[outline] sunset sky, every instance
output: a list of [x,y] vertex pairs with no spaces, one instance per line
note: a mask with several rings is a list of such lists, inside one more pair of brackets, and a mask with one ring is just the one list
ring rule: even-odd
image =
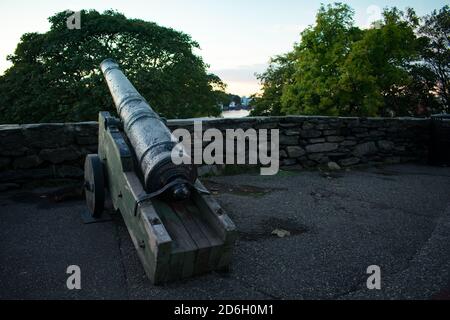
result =
[[[130,18],[138,18],[188,33],[202,46],[198,53],[210,67],[210,71],[220,76],[228,85],[229,92],[247,96],[258,91],[259,85],[254,74],[264,71],[271,56],[286,52],[291,49],[293,44],[298,41],[300,32],[307,26],[314,23],[315,14],[320,5],[320,1],[286,0],[202,0],[189,1],[177,0],[155,0],[99,1],[91,0],[63,1],[59,0],[39,1],[17,1],[1,0],[0,5],[0,74],[11,65],[6,60],[7,55],[13,53],[21,35],[27,32],[45,32],[50,28],[47,18],[57,12],[66,10],[95,9],[99,11],[113,8],[123,13]],[[426,1],[410,0],[389,1],[361,0],[359,1],[346,1],[356,12],[355,18],[357,25],[364,27],[380,17],[382,8],[389,6],[396,6],[402,9],[408,6],[415,8],[419,15],[426,14],[445,5],[447,1],[430,0]],[[321,1],[326,4],[335,1]]]

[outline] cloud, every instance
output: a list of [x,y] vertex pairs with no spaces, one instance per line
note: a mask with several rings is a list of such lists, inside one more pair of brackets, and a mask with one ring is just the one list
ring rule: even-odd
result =
[[227,85],[227,91],[231,93],[248,96],[252,94],[256,93],[260,91],[260,85],[258,80],[255,74],[264,72],[269,64],[254,64],[250,65],[245,65],[232,68],[216,69],[212,69],[209,71],[219,76]]
[[241,81],[251,81],[256,80],[255,73],[261,73],[265,71],[268,65],[266,64],[255,64],[251,65],[238,66],[234,68],[212,69],[210,71],[215,74],[221,77],[224,81],[228,80]]

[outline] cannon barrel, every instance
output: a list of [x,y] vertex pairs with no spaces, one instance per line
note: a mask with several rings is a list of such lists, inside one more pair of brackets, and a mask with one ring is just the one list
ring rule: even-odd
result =
[[113,59],[105,59],[100,66],[114,101],[119,116],[123,123],[124,130],[136,156],[137,163],[142,173],[146,191],[150,193],[157,192],[172,183],[170,191],[175,199],[181,200],[190,197],[188,184],[193,184],[197,178],[197,171],[194,165],[187,164],[175,165],[171,159],[172,150],[178,143],[165,123],[138,92],[120,69],[118,64]]

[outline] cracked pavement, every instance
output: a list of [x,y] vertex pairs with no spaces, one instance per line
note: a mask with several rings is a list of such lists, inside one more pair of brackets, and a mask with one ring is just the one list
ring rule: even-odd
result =
[[[13,191],[0,194],[0,299],[450,299],[450,168],[443,168],[406,164],[354,169],[348,171],[325,173],[314,171],[285,171],[273,177],[249,174],[204,178],[223,207],[229,214],[239,229],[240,239],[236,245],[231,273],[213,273],[159,287],[151,285],[145,275],[121,217],[116,215],[111,222],[84,226],[79,215],[86,210],[83,199],[72,199],[58,204],[43,196],[44,190]],[[66,268],[70,265],[81,266],[82,290],[69,291],[66,287]],[[381,266],[382,289],[373,291],[366,289],[367,269],[371,265]],[[271,234],[276,228],[291,232],[290,237],[278,238]]]

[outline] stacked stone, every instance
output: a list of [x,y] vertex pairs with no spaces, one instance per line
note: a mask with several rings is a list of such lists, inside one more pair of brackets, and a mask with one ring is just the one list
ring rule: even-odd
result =
[[[280,158],[282,165],[288,166],[298,165],[309,168],[334,162],[344,167],[370,163],[396,163],[408,161],[426,162],[430,133],[430,121],[426,119],[404,118],[350,118],[293,116],[295,117],[273,117],[209,120],[203,122],[203,130],[214,128],[221,130],[225,137],[226,129],[280,129]],[[170,129],[183,128],[193,131],[193,120],[168,121]]]
[[314,167],[332,162],[336,162],[343,167],[353,166],[358,164],[375,163],[395,163],[414,160],[424,162],[427,156],[430,123],[428,120],[410,119],[351,118],[286,118],[281,121],[279,126],[281,130],[280,143],[282,151],[281,160],[284,165],[290,165],[299,164],[305,167]]
[[[347,118],[291,116],[293,117],[265,117],[234,119],[215,119],[202,121],[203,131],[212,128],[219,129],[225,137],[226,129],[269,129],[278,129],[280,134],[280,163],[285,166],[301,166],[307,168],[334,163],[342,167],[374,163],[396,163],[408,161],[426,162],[431,130],[431,121],[427,119],[401,118]],[[83,123],[18,125],[0,125],[0,190],[20,187],[29,182],[50,179],[72,179],[78,181],[82,179],[84,158],[88,153],[97,153],[98,133],[98,126],[96,122],[87,122]],[[169,129],[186,128],[192,133],[194,129],[193,120],[168,120]],[[206,166],[199,171],[216,172],[217,168]]]
[[0,154],[0,190],[15,188],[34,181],[53,179],[71,179],[79,181],[83,175],[83,164],[86,154],[97,152],[98,136],[98,125],[95,121],[85,123],[63,124],[8,125],[0,126],[0,137],[1,141]]

